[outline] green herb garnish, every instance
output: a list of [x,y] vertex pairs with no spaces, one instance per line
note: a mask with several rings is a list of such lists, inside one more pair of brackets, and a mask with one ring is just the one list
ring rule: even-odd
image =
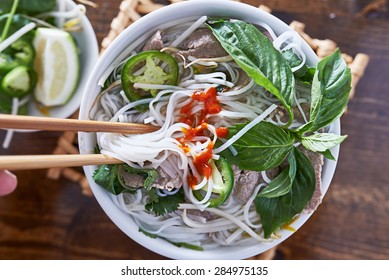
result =
[[238,20],[231,21],[221,20],[218,20],[207,23],[215,36],[224,48],[241,68],[259,85],[263,87],[277,97],[289,112],[289,120],[287,126],[291,124],[294,118],[292,108],[294,92],[295,82],[292,71],[287,62],[283,57],[282,54],[275,49],[270,41],[254,26]]
[[155,193],[150,196],[153,198],[149,199],[149,201],[145,206],[145,210],[152,212],[157,215],[160,216],[176,211],[178,208],[180,203],[184,203],[185,202],[185,198],[184,193],[182,187],[176,194],[172,195],[162,196],[158,196],[156,193],[157,190],[154,188],[149,191],[149,195],[152,191],[153,192]]
[[[341,143],[346,137],[328,133],[318,133],[316,132],[330,124],[342,115],[348,102],[351,80],[351,73],[343,59],[339,50],[319,62],[316,69],[305,66],[296,73],[292,74],[291,68],[300,64],[299,57],[288,50],[282,54],[275,49],[269,40],[252,25],[241,21],[216,20],[207,24],[215,36],[235,61],[256,83],[275,95],[288,111],[290,116],[288,124],[282,128],[266,122],[262,122],[256,125],[233,144],[233,148],[238,152],[238,156],[233,156],[231,152],[227,150],[223,151],[223,155],[233,164],[237,165],[241,170],[253,170],[257,171],[268,170],[280,165],[287,157],[289,165],[266,187],[260,192],[255,201],[257,211],[260,217],[266,239],[276,230],[293,219],[296,214],[300,213],[311,199],[315,188],[315,174],[310,160],[301,152],[292,146],[300,141],[306,149],[321,153],[329,159],[334,159],[329,149]],[[288,127],[293,120],[292,108],[294,91],[294,77],[305,83],[312,84],[311,94],[310,120],[304,125],[292,131]],[[247,124],[239,124],[229,128],[229,139]]]

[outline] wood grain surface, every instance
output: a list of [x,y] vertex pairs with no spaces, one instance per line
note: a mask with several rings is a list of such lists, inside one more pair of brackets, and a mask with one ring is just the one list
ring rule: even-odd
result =
[[[289,24],[294,19],[306,23],[306,32],[313,37],[335,40],[343,51],[353,56],[360,52],[368,54],[371,60],[363,78],[359,82],[354,99],[350,102],[347,115],[342,117],[342,133],[348,135],[348,140],[341,146],[340,158],[332,184],[321,206],[300,230],[278,247],[277,258],[290,259],[389,259],[389,74],[389,16],[388,5],[383,1],[382,9],[361,15],[363,8],[373,1],[361,0],[314,0],[266,0],[262,1],[249,0],[245,2],[254,5],[265,4],[273,9],[273,13]],[[136,244],[116,227],[107,217],[94,198],[82,195],[79,185],[63,178],[57,181],[46,178],[46,170],[28,170],[15,172],[19,179],[19,186],[13,194],[0,198],[0,259],[160,259],[164,258]],[[0,155],[48,154],[53,151],[60,133],[52,132],[17,133],[8,150],[0,149]],[[95,30],[99,43],[109,31],[111,19],[115,17],[121,0],[95,0],[99,8],[88,8],[87,13]],[[0,142],[5,138],[5,132],[0,130]]]

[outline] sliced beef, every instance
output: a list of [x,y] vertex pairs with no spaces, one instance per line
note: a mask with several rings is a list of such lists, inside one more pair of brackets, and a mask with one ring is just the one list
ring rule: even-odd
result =
[[[262,177],[261,172],[245,170],[240,170],[237,166],[233,165],[232,167],[234,174],[234,184],[232,196],[236,199],[242,203],[246,203],[252,195],[255,189],[259,184],[264,182],[264,179]],[[271,179],[273,179],[280,173],[280,169],[278,167],[271,170],[266,171],[267,176]]]
[[189,37],[183,44],[183,50],[178,53],[185,57],[192,56],[198,58],[211,58],[227,56],[228,55],[221,45],[217,40],[212,33],[212,31],[208,29],[202,28],[203,29],[198,29],[192,33]]
[[204,218],[208,221],[213,220],[218,218],[220,217],[210,212],[206,211],[197,210],[193,209],[190,209],[186,211],[189,216],[195,216]]
[[149,40],[144,46],[143,49],[143,51],[154,50],[160,50],[164,48],[164,44],[162,39],[162,35],[160,31],[158,30]]
[[[161,168],[157,168],[157,171],[159,175],[152,185],[152,187],[159,188],[157,189],[162,189],[171,190],[175,188],[179,188],[182,186],[182,182],[181,177],[177,174],[176,178],[172,178]],[[144,186],[144,180],[145,180],[143,176],[139,174],[126,172],[124,169],[120,169],[119,172],[120,175],[123,179],[125,185],[131,188],[143,188]]]
[[125,185],[131,188],[142,188],[144,185],[144,178],[142,175],[129,173],[127,172],[122,168],[119,169],[119,174],[122,178],[124,182]]
[[260,30],[264,36],[268,38],[272,43],[273,41],[273,39],[270,34],[266,29],[262,28],[262,30],[260,27]]
[[157,173],[158,171],[159,176],[154,182],[151,186],[160,189],[164,189],[171,190],[175,188],[179,188],[182,186],[182,182],[181,177],[177,174],[175,178],[171,178],[162,168],[157,168]]
[[[271,113],[270,116],[272,120],[277,121],[276,115],[279,115],[282,122],[287,123],[289,119],[289,115],[286,109],[281,105]],[[303,116],[300,110],[299,110],[297,106],[293,107],[293,112],[295,120],[301,123],[305,123]],[[309,114],[310,108],[309,104],[305,103],[302,103],[301,106],[302,109],[305,114],[305,116],[309,121]]]
[[232,196],[233,194],[234,198],[243,203],[246,203],[251,196],[255,188],[259,184],[261,179],[263,180],[260,172],[252,171],[240,170],[237,166],[233,165],[232,167],[234,174],[234,184]]

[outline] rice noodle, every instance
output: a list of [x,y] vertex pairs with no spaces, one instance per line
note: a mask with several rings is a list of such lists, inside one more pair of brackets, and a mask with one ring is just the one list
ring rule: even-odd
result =
[[[13,137],[14,131],[13,129],[7,129],[7,132],[2,145],[3,149],[8,149],[9,146],[11,142]],[[19,99],[14,97],[12,100],[12,105],[11,114],[13,115],[17,115],[19,107]]]
[[176,47],[177,46],[184,40],[195,30],[199,27],[204,24],[207,19],[207,16],[202,16],[191,26],[185,31],[177,38],[172,42],[170,46],[172,47]]

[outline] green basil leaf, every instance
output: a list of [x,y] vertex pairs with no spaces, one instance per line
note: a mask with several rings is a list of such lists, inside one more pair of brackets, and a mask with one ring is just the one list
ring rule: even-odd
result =
[[[237,165],[242,170],[249,170],[260,171],[272,169],[280,165],[284,160],[292,148],[294,143],[294,138],[292,135],[276,125],[263,121],[252,128],[234,143],[233,146],[238,153],[238,156],[234,156],[228,148],[220,154],[227,159],[230,164]],[[247,124],[239,124],[229,128],[229,133],[228,138],[230,138],[243,128]]]
[[257,197],[255,199],[256,210],[260,216],[265,238],[269,238],[273,232],[286,223],[290,222],[293,218],[303,210],[312,197],[315,187],[316,180],[313,168],[309,159],[301,152],[297,149],[293,147],[293,151],[296,162],[296,172],[294,181],[290,190],[287,194],[275,198]]
[[164,237],[159,236],[153,233],[150,233],[141,228],[139,228],[139,232],[141,232],[147,236],[154,239],[159,238],[160,238],[178,247],[181,247],[198,251],[204,251],[204,248],[200,246],[184,242],[174,242]]
[[[19,14],[15,14],[12,18],[12,20],[8,30],[6,32],[8,37],[26,25],[31,22],[31,20],[26,18]],[[4,31],[4,27],[6,26],[6,22],[8,18],[8,14],[5,14],[0,16],[0,33],[1,35]],[[21,37],[22,38],[27,41],[32,42],[34,34],[35,34],[35,30],[31,30]],[[2,52],[3,53],[8,53],[8,52],[10,48],[9,47]]]
[[288,155],[288,166],[274,179],[258,194],[258,197],[275,198],[289,193],[296,175],[296,162],[293,151]]
[[259,85],[263,87],[277,97],[288,111],[290,117],[287,126],[291,124],[293,120],[293,113],[292,108],[295,85],[295,81],[290,67],[280,52],[275,49],[269,39],[265,36],[254,26],[239,20],[229,21],[218,20],[216,21],[208,22],[208,26],[212,31],[214,35],[225,49],[239,66]]
[[[23,13],[31,15],[34,14],[46,12],[51,11],[55,8],[56,4],[56,0],[19,0],[17,11]],[[0,5],[0,14],[7,13],[10,11],[13,4],[14,0],[1,0]]]
[[342,115],[346,107],[349,98],[349,94],[351,87],[351,73],[344,60],[341,55],[341,53],[338,48],[334,53],[319,62],[317,68],[312,84],[312,96],[310,114],[310,121],[306,124],[297,130],[303,133],[306,132],[313,132],[331,123]]
[[327,150],[319,153],[323,154],[322,155],[328,159],[332,160],[336,160],[334,156],[332,154],[330,150]]
[[[316,68],[308,67],[307,65],[303,65],[302,67],[293,73],[295,78],[300,81],[307,84],[311,84],[313,79]],[[302,62],[302,61],[298,56],[298,55],[294,53],[292,49],[289,49],[284,51],[281,53],[291,68],[299,66]]]
[[324,152],[343,142],[346,138],[348,136],[343,136],[331,133],[319,133],[307,136],[302,136],[301,141],[302,145],[306,148],[312,151],[317,152]]

